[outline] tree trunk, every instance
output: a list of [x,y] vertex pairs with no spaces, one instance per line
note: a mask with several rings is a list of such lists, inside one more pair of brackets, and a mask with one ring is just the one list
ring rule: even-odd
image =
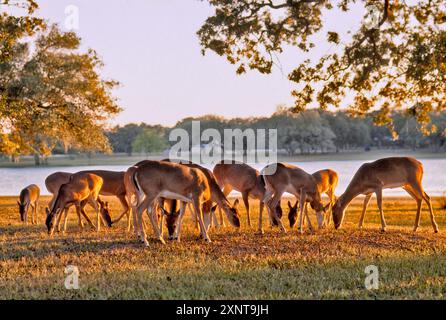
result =
[[40,156],[39,154],[34,154],[34,158],[35,164],[36,166],[40,166],[41,165],[41,161]]

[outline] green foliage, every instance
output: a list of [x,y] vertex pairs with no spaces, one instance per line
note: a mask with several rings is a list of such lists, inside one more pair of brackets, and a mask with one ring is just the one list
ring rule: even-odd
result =
[[145,128],[138,134],[132,144],[132,148],[134,152],[148,153],[151,152],[159,152],[164,150],[168,145],[166,140],[160,132],[154,129],[149,128]]
[[119,125],[113,128],[112,130],[105,133],[112,147],[114,153],[127,153],[130,157],[134,151],[132,146],[137,136],[141,134],[145,129],[152,130],[158,132],[163,138],[166,134],[167,128],[157,125],[153,126],[143,123],[139,125],[131,123],[121,127]]
[[[210,50],[226,58],[230,63],[236,65],[236,73],[244,73],[248,68],[264,73],[271,73],[275,58],[286,47],[293,46],[299,48],[306,59],[289,72],[289,79],[297,84],[297,88],[291,93],[295,100],[294,111],[301,111],[316,101],[323,110],[331,106],[339,107],[347,94],[352,94],[354,99],[348,110],[355,116],[362,116],[373,112],[374,123],[387,126],[396,135],[391,116],[394,110],[409,110],[420,125],[419,129],[425,134],[432,132],[433,127],[429,126],[431,112],[442,110],[446,108],[446,32],[444,28],[446,21],[446,11],[443,0],[420,0],[411,2],[383,0],[370,2],[365,0],[321,1],[296,0],[292,1],[266,1],[244,0],[239,1],[207,0],[215,10],[214,15],[208,18],[198,32],[203,52]],[[334,9],[335,3],[340,11],[347,12],[358,2],[364,6],[364,19],[359,29],[343,38],[334,30],[328,31],[326,38],[335,48],[315,62],[312,58],[316,45],[312,41],[314,35],[322,32],[324,15]],[[373,4],[381,15],[374,26],[367,23],[366,7]]]
[[[21,154],[32,154],[38,156],[48,156],[58,144],[63,144],[65,149],[74,148],[89,152],[98,151],[111,152],[109,143],[103,132],[105,121],[120,111],[111,93],[117,82],[100,78],[98,71],[103,65],[95,51],[89,50],[85,53],[80,52],[80,38],[73,32],[62,32],[54,25],[38,33],[34,41],[22,42],[14,46],[14,51],[9,61],[0,63],[0,124],[1,131],[8,133],[7,139],[2,139],[4,153],[12,150]],[[28,50],[34,44],[34,51]],[[12,143],[15,147],[11,148]]]

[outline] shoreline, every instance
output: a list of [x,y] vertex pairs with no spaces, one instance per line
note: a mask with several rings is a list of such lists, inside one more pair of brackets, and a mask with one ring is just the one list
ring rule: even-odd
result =
[[[169,156],[165,154],[143,155],[134,155],[130,156],[122,154],[114,154],[112,155],[99,155],[88,158],[86,155],[67,155],[69,156],[61,155],[55,156],[48,158],[48,164],[45,165],[35,166],[33,157],[23,157],[20,162],[14,163],[7,159],[0,159],[0,168],[6,169],[11,168],[41,168],[62,167],[85,166],[130,166],[142,160],[160,160]],[[289,156],[287,155],[278,155],[277,162],[306,162],[329,161],[370,161],[386,157],[403,156],[414,157],[418,159],[446,159],[446,152],[415,151],[403,149],[396,149],[394,150],[372,150],[367,152],[363,151],[352,151],[337,153],[314,154]]]

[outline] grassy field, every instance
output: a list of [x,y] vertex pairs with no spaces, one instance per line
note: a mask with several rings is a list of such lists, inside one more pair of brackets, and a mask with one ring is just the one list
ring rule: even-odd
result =
[[[255,230],[243,227],[239,232],[231,227],[211,231],[212,243],[207,244],[198,239],[198,232],[187,214],[182,243],[170,242],[163,246],[151,239],[150,248],[143,248],[133,235],[125,232],[124,222],[99,233],[92,231],[79,232],[73,211],[67,234],[48,238],[43,222],[43,209],[40,216],[41,224],[37,226],[25,226],[20,223],[15,197],[0,198],[0,299],[7,299],[200,299],[444,299],[446,295],[446,213],[440,199],[434,199],[434,208],[441,233],[433,234],[426,210],[422,215],[422,226],[415,235],[412,231],[415,214],[415,202],[408,198],[385,198],[385,211],[389,230],[385,233],[379,232],[379,217],[375,203],[371,204],[365,220],[365,229],[361,231],[356,229],[359,216],[361,199],[356,200],[347,212],[346,220],[341,230],[321,230],[299,236],[295,229],[283,234],[266,226],[264,236],[256,235]],[[66,290],[64,268],[71,263],[79,268],[79,290]],[[379,290],[365,290],[365,268],[369,265],[376,265],[379,271]],[[114,200],[112,210],[115,215],[120,208]],[[242,223],[246,224],[246,216],[242,210]]]

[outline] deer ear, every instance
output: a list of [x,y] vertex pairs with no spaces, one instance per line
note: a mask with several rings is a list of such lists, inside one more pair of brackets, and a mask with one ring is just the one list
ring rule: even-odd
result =
[[293,206],[292,205],[290,201],[288,201],[288,206],[291,210]]
[[45,210],[47,216],[50,215],[50,212],[48,207],[46,207]]
[[239,199],[236,199],[233,204],[233,207],[236,208],[239,204]]
[[294,206],[295,209],[297,209],[298,205],[298,200],[297,200]]
[[108,210],[109,206],[109,203],[107,202],[105,202],[105,206]]

